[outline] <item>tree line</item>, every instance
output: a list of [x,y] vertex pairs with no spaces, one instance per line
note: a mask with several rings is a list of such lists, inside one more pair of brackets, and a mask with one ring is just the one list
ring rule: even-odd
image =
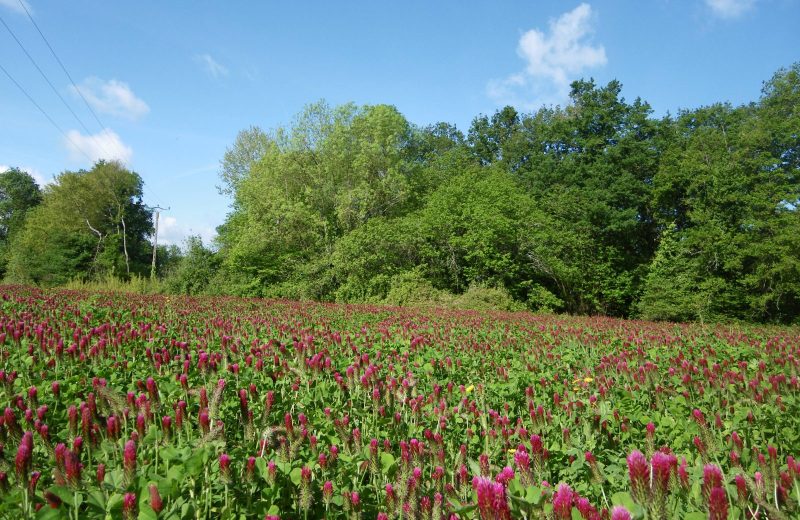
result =
[[[290,125],[267,131],[254,127],[241,131],[221,162],[219,191],[231,198],[231,208],[212,246],[191,237],[181,251],[165,249],[158,271],[165,291],[315,299],[327,301],[488,307],[677,320],[738,320],[795,323],[800,315],[800,63],[765,81],[759,100],[741,106],[719,103],[657,118],[644,100],[627,101],[617,80],[602,86],[586,79],[572,83],[569,104],[522,114],[510,106],[475,118],[466,134],[449,123],[415,127],[394,106],[331,106],[321,102],[307,106]],[[7,279],[55,286],[75,277],[132,276],[149,272],[151,217],[142,202],[142,178],[114,163],[99,163],[89,172],[64,172],[40,194],[18,169],[0,175],[0,259]]]

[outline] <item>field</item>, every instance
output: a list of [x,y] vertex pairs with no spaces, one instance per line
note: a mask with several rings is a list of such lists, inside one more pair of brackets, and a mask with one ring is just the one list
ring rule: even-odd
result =
[[222,298],[189,298],[41,290],[15,286],[0,287],[0,350],[2,354],[0,440],[0,517],[5,518],[383,518],[800,518],[800,420],[800,329],[662,324],[608,319],[424,310]]

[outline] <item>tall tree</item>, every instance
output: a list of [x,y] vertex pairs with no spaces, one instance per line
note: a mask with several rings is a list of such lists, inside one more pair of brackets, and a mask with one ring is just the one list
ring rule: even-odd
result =
[[32,211],[22,232],[12,245],[8,270],[14,278],[49,285],[62,283],[77,277],[113,275],[121,277],[146,273],[151,249],[148,237],[153,231],[150,213],[142,202],[143,183],[139,175],[124,168],[119,163],[99,161],[90,171],[65,172],[57,176],[54,182],[45,188],[42,204]]
[[4,275],[8,258],[8,246],[16,234],[22,229],[29,211],[41,202],[41,190],[31,175],[17,168],[10,168],[0,174],[0,278]]
[[234,144],[227,149],[220,164],[220,178],[222,185],[218,186],[218,191],[222,194],[231,196],[235,193],[242,180],[246,178],[252,168],[267,152],[271,144],[271,137],[257,126],[253,126],[241,131],[237,134]]
[[[674,123],[676,140],[665,154],[661,169],[654,180],[654,198],[658,218],[665,220],[674,219],[677,225],[676,238],[686,253],[675,259],[682,271],[691,272],[696,284],[690,290],[708,304],[700,307],[712,318],[732,317],[753,320],[792,321],[800,312],[800,232],[798,164],[800,77],[797,64],[792,69],[779,71],[765,86],[759,102],[740,107],[718,104],[681,113]],[[648,289],[643,300],[652,299]]]
[[412,129],[403,116],[393,107],[382,105],[357,108],[353,104],[332,108],[323,102],[307,106],[289,129],[276,129],[274,142],[238,187],[235,194],[234,211],[221,229],[219,242],[225,271],[249,272],[254,283],[248,288],[249,292],[292,278],[312,264],[330,255],[338,238],[376,217],[390,218],[399,215],[409,203],[411,178],[419,168],[408,156],[407,149],[412,137]]
[[482,165],[488,165],[500,161],[508,161],[509,157],[506,153],[506,145],[515,135],[520,128],[520,115],[512,106],[507,106],[497,112],[490,118],[484,115],[475,118],[470,127],[467,140],[474,155]]
[[[638,99],[629,104],[621,95],[621,84],[615,80],[600,88],[592,81],[577,81],[572,84],[571,104],[564,108],[544,108],[532,115],[523,117],[519,127],[504,144],[503,157],[507,170],[513,173],[559,229],[564,228],[577,242],[554,243],[554,247],[587,252],[578,256],[568,254],[556,259],[542,251],[535,253],[535,264],[544,269],[540,274],[554,290],[560,287],[558,296],[568,304],[567,311],[625,315],[630,311],[638,293],[644,271],[653,254],[657,230],[652,217],[650,187],[660,159],[659,124],[650,117],[650,106]],[[542,263],[547,256],[563,268]],[[549,237],[539,237],[539,243],[550,242]],[[573,274],[554,278],[556,272]]]

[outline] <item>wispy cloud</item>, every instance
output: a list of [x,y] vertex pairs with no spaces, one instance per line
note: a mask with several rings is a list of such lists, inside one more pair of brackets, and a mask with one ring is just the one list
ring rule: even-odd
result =
[[707,5],[715,15],[721,18],[729,19],[738,18],[751,9],[755,4],[757,0],[704,0]]
[[159,231],[158,244],[183,246],[186,239],[190,236],[200,236],[206,246],[210,245],[216,233],[213,227],[209,226],[204,226],[194,227],[188,226],[181,222],[174,216],[162,214],[159,223]]
[[194,56],[194,61],[201,65],[202,68],[210,75],[215,78],[218,78],[222,76],[227,76],[229,72],[227,68],[214,59],[210,54],[202,54]]
[[0,6],[21,14],[25,14],[25,7],[32,15],[33,11],[30,5],[26,0],[21,0],[24,5],[21,5],[19,0],[0,0]]
[[110,129],[106,129],[96,134],[85,135],[77,130],[72,130],[68,132],[64,144],[70,152],[70,156],[71,160],[78,162],[82,161],[88,158],[93,162],[103,159],[108,160],[117,160],[123,163],[129,163],[134,151],[130,147],[124,144],[119,135]]
[[569,83],[586,69],[603,66],[608,62],[604,46],[591,44],[590,38],[593,32],[592,22],[594,17],[591,5],[584,3],[549,22],[547,33],[539,29],[532,29],[524,33],[519,40],[517,51],[525,64],[524,69],[503,79],[489,81],[487,88],[488,95],[500,104],[511,104],[531,108],[544,104],[560,103],[567,99],[569,91]]
[[[36,182],[40,187],[42,187],[52,182],[53,178],[45,178],[43,174],[38,170],[31,167],[23,166],[18,169],[29,174]],[[0,173],[8,171],[12,167],[5,164],[0,164]]]
[[86,78],[77,88],[71,86],[70,89],[76,96],[79,92],[95,110],[110,115],[135,120],[149,113],[150,107],[132,91],[128,84],[114,79],[106,81],[96,77]]

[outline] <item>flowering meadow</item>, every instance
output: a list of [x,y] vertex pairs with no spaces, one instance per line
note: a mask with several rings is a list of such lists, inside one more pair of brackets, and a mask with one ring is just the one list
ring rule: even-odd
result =
[[690,325],[504,313],[439,311],[246,299],[124,295],[0,286],[0,402],[0,517],[85,519],[306,518],[485,518],[653,518],[800,518],[800,330],[794,328]]

